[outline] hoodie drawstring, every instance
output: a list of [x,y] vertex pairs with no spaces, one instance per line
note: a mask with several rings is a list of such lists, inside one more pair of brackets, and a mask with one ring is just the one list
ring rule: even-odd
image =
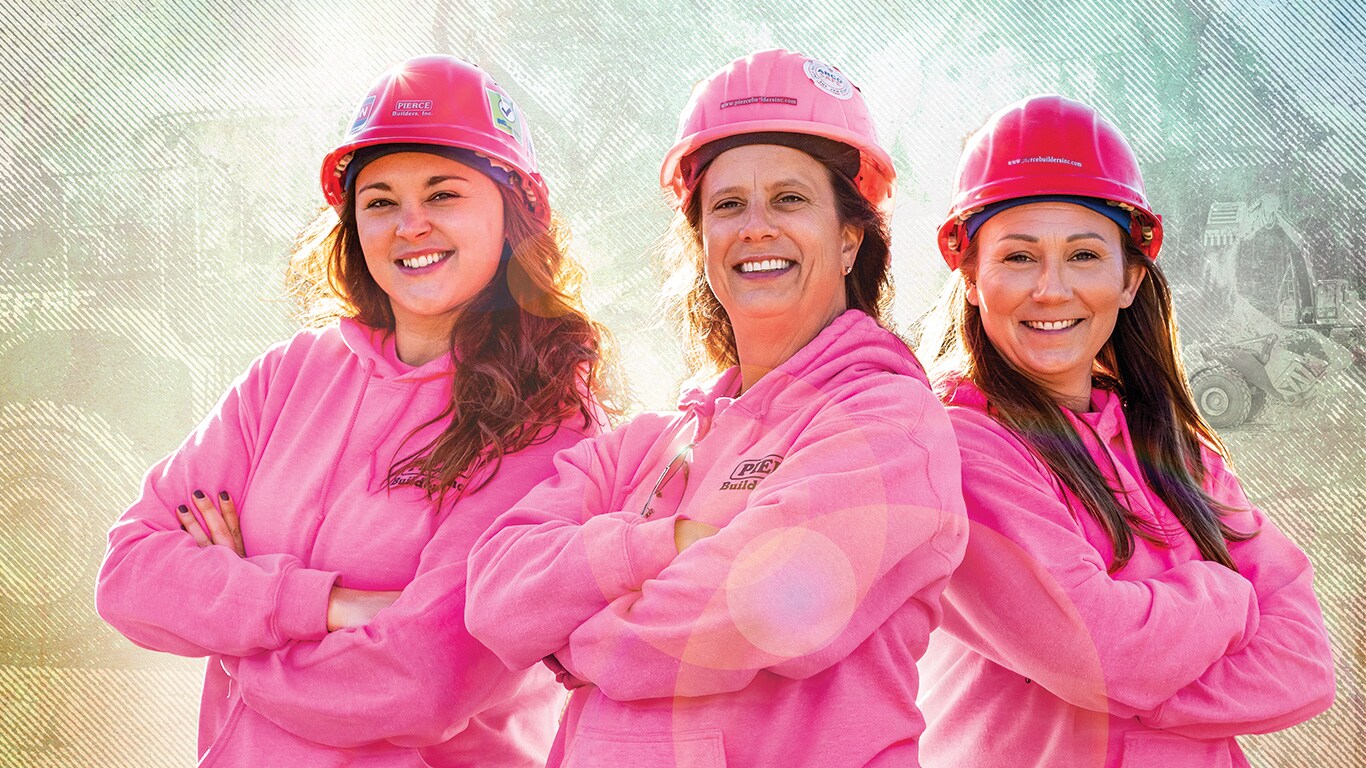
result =
[[[330,500],[330,492],[343,455],[359,415],[370,381],[374,374],[375,366],[374,360],[366,359],[365,364],[365,373],[360,390],[356,398],[349,418],[335,454],[321,492],[317,520],[319,524],[326,515],[326,511]],[[313,546],[317,540],[317,535],[310,537],[310,542],[308,555],[311,556]]]

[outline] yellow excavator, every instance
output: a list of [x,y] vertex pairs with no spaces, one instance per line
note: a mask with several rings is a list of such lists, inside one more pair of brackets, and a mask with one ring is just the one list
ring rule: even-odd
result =
[[[1222,429],[1236,427],[1256,417],[1269,400],[1298,405],[1311,399],[1325,377],[1335,368],[1366,364],[1366,308],[1345,279],[1316,279],[1306,240],[1282,211],[1278,197],[1266,196],[1250,204],[1218,202],[1211,205],[1203,243],[1211,257],[1206,264],[1206,281],[1226,302],[1219,327],[1203,335],[1202,342],[1188,346],[1183,355],[1197,408],[1212,426]],[[1267,230],[1279,230],[1289,240],[1288,257],[1271,313],[1255,308],[1236,291],[1240,245]]]

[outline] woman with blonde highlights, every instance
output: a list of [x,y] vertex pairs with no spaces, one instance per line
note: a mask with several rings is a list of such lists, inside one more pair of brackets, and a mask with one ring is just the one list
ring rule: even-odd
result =
[[1058,96],[1037,96],[1006,106],[970,139],[960,163],[952,211],[940,231],[939,246],[954,273],[922,342],[962,450],[963,488],[971,525],[967,554],[944,592],[945,620],[926,657],[924,764],[934,766],[1159,766],[1168,767],[1248,766],[1234,736],[1286,728],[1326,710],[1334,695],[1332,657],[1307,558],[1244,494],[1219,440],[1194,407],[1180,361],[1170,293],[1158,261],[1163,225],[1148,203],[1134,153],[1114,126],[1084,104]]
[[562,698],[548,670],[508,670],[463,624],[468,548],[493,519],[553,472],[551,456],[599,430],[603,335],[578,301],[578,270],[561,247],[524,118],[504,90],[479,68],[450,56],[412,58],[381,76],[363,102],[344,141],[323,160],[322,187],[333,208],[301,237],[289,278],[312,327],[260,356],[183,445],[149,472],[141,496],[115,525],[96,594],[99,613],[136,643],[155,650],[209,658],[200,715],[199,755],[203,766],[305,765],[309,766],[542,765]]

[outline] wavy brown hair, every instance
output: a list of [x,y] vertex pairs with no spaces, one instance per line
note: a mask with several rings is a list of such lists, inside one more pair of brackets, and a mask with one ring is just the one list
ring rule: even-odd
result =
[[[576,418],[587,424],[600,420],[599,405],[613,414],[611,394],[619,390],[619,380],[607,330],[588,316],[580,298],[583,270],[568,254],[564,228],[556,217],[548,227],[532,218],[518,193],[497,183],[503,201],[505,242],[501,262],[491,281],[463,307],[450,335],[450,354],[460,362],[454,367],[451,402],[434,418],[417,429],[448,420],[446,428],[429,443],[408,453],[390,468],[390,479],[412,472],[439,506],[452,489],[458,497],[481,487],[494,477],[504,456],[551,438],[553,427]],[[320,327],[344,315],[372,328],[394,330],[395,323],[388,297],[371,276],[365,263],[355,219],[353,190],[338,214],[326,208],[296,241],[286,285],[299,302],[304,323]]]
[[[663,246],[665,267],[668,272],[664,293],[671,315],[687,340],[687,361],[694,370],[712,369],[721,370],[739,364],[733,327],[729,317],[707,282],[703,267],[701,194],[692,194],[683,208],[675,217]],[[844,278],[847,308],[859,308],[890,330],[890,311],[894,293],[890,270],[890,235],[885,216],[859,193],[853,181],[825,160],[813,157],[825,167],[835,195],[840,225],[855,225],[864,235],[851,273]]]
[[[1122,399],[1138,463],[1147,482],[1191,535],[1204,558],[1236,570],[1225,542],[1247,540],[1257,533],[1233,531],[1221,518],[1230,510],[1211,498],[1201,487],[1206,473],[1199,454],[1202,441],[1226,458],[1226,448],[1196,410],[1180,357],[1169,286],[1158,264],[1149,262],[1126,231],[1122,237],[1126,271],[1137,266],[1147,272],[1131,306],[1120,310],[1114,331],[1097,356],[1093,375],[1095,385],[1116,391]],[[1160,545],[1163,541],[1148,523],[1120,504],[1115,494],[1050,391],[1012,366],[986,336],[978,309],[967,300],[965,280],[976,272],[977,243],[969,242],[958,273],[951,277],[936,306],[922,322],[919,349],[936,381],[942,385],[956,378],[970,381],[985,394],[992,416],[1018,435],[1070,489],[1105,530],[1115,551],[1109,572],[1121,570],[1133,555],[1135,535]]]

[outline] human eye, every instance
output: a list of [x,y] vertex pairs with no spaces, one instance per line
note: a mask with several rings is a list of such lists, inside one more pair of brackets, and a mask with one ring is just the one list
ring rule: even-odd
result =
[[1087,250],[1080,250],[1072,254],[1071,259],[1075,261],[1091,261],[1099,259],[1101,257],[1093,251]]
[[391,206],[394,204],[391,200],[381,197],[375,197],[365,202],[362,207],[368,210],[372,210],[379,209]]
[[1001,260],[1008,263],[1028,263],[1033,261],[1033,257],[1027,253],[1022,251],[1008,252]]
[[780,204],[797,204],[805,202],[805,197],[795,192],[784,192],[777,196],[776,202]]
[[732,198],[723,198],[713,204],[712,209],[714,211],[731,210],[739,208],[742,204],[738,199]]
[[439,190],[431,195],[430,200],[437,202],[451,200],[460,198],[464,196],[452,190]]

